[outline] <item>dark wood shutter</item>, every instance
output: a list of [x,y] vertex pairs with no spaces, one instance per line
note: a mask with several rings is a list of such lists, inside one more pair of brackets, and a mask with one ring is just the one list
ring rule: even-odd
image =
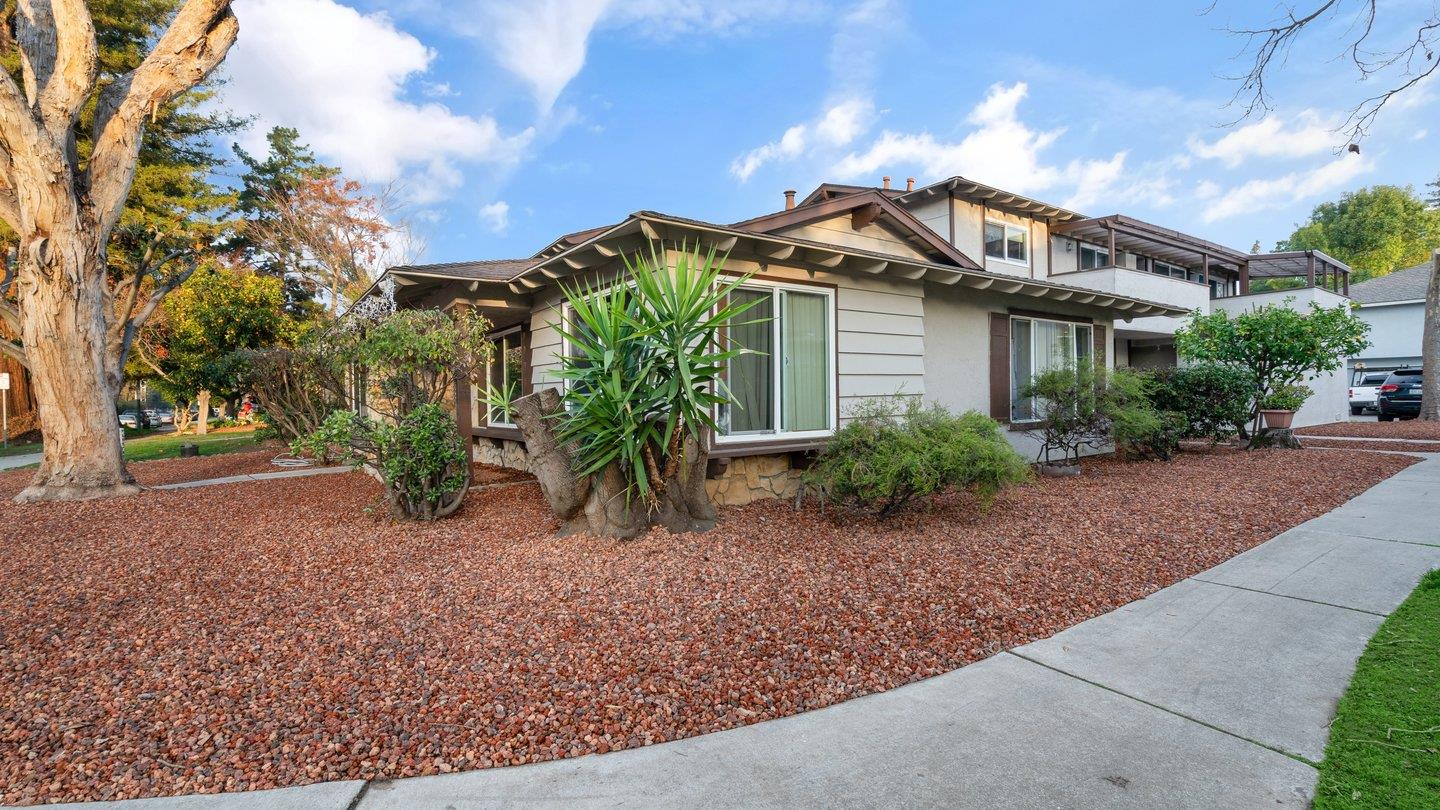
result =
[[1008,313],[990,313],[990,414],[992,418],[1007,423],[1010,418],[1010,317]]
[[1097,324],[1093,326],[1094,364],[1098,367],[1105,367],[1108,361],[1107,342],[1107,330],[1105,326]]

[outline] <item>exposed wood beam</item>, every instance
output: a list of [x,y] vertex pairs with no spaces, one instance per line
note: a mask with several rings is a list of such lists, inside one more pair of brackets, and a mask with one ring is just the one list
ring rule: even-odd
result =
[[1095,303],[1096,306],[1105,307],[1111,306],[1117,300],[1113,297],[1100,297]]
[[527,290],[523,286],[516,282],[510,282],[506,285],[512,292],[518,295],[523,295],[527,294]]
[[655,228],[653,224],[645,220],[640,220],[639,223],[640,230],[644,238],[652,242],[663,241],[660,232]]
[[1074,292],[1066,290],[1055,290],[1053,297],[1058,301],[1063,301],[1068,300],[1074,296]]
[[989,289],[995,282],[995,278],[982,278],[975,276],[963,276],[960,280],[966,286],[979,290]]
[[1028,295],[1039,298],[1042,297],[1049,297],[1052,291],[1051,288],[1041,287],[1025,287],[1023,291]]
[[1005,285],[1005,286],[999,289],[1000,292],[1008,294],[1018,292],[1025,288],[1027,285],[1018,282]]
[[876,220],[881,213],[881,206],[877,203],[872,202],[866,205],[860,206],[852,210],[851,215],[851,224],[852,230],[858,231],[871,224]]
[[783,260],[791,258],[796,250],[796,246],[792,244],[761,244],[756,246],[756,252],[771,259],[778,260]]
[[398,286],[411,286],[419,283],[418,280],[398,275],[392,275],[392,278]]
[[549,267],[540,268],[542,274],[551,279],[559,279],[570,274],[564,271],[553,269]]
[[890,263],[887,261],[868,261],[858,260],[852,264],[852,267],[861,272],[872,274],[879,274],[885,271]]
[[727,237],[718,237],[709,244],[718,252],[723,254],[731,251],[738,242],[738,235],[731,235]]
[[843,262],[846,254],[813,249],[807,249],[805,258],[808,262],[825,267],[832,268],[836,267]]
[[527,277],[521,277],[518,280],[521,285],[526,288],[531,290],[538,289],[544,286],[543,282]]
[[913,280],[917,280],[921,278],[928,272],[928,268],[920,267],[916,268],[908,268],[897,270],[893,273],[900,277]]
[[933,269],[927,272],[926,279],[932,281],[947,285],[954,285],[960,282],[963,277],[959,274],[954,272],[934,270]]
[[1076,299],[1076,303],[1085,304],[1092,302],[1098,297],[1092,294],[1085,294]]

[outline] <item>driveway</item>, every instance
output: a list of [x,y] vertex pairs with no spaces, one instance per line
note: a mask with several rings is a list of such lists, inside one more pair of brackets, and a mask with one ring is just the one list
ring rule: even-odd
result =
[[1369,637],[1427,570],[1440,566],[1440,528],[1413,517],[1416,506],[1440,499],[1440,455],[1433,455],[1335,510],[1194,577],[1046,639],[929,680],[796,716],[651,747],[519,767],[375,783],[347,782],[257,793],[123,802],[111,807],[183,810],[194,808],[418,808],[678,806],[736,807],[929,806],[964,807],[1307,807],[1335,706]]

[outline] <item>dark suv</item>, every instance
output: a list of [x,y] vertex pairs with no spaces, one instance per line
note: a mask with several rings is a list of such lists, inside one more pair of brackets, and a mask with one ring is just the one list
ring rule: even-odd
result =
[[1418,417],[1420,411],[1422,394],[1422,368],[1402,368],[1391,372],[1379,389],[1377,397],[1378,419],[1383,422],[1391,421],[1397,418],[1406,419]]

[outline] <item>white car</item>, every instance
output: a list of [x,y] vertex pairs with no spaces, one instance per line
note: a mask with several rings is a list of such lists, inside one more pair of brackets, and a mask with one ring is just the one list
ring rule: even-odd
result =
[[1389,371],[1356,371],[1352,380],[1352,384],[1349,390],[1349,399],[1350,411],[1352,415],[1360,415],[1366,410],[1376,410],[1379,387],[1389,375]]

